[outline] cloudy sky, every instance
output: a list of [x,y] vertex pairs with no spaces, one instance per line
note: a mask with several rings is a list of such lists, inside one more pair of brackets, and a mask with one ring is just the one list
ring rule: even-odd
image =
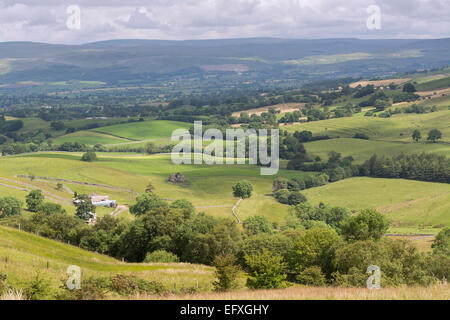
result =
[[[252,37],[316,38],[354,37],[361,38],[431,38],[450,37],[450,0],[144,0],[49,0],[0,0],[0,41],[35,41],[53,43],[71,43],[76,44],[111,39],[137,38],[142,39],[173,39],[171,40]],[[367,10],[373,4],[380,8],[380,29],[367,28],[367,20],[374,22],[372,14],[377,12]],[[79,19],[77,10],[67,10],[72,4],[81,10]]]

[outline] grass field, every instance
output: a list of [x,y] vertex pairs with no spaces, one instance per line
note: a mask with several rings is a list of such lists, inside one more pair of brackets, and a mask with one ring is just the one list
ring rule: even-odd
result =
[[[199,265],[194,265],[182,263],[178,264],[152,264],[124,263],[110,257],[81,249],[77,247],[41,237],[11,228],[0,226],[0,271],[8,275],[8,283],[19,289],[24,287],[26,283],[36,277],[37,273],[55,290],[68,278],[66,271],[68,266],[76,265],[81,268],[83,277],[97,276],[107,276],[118,273],[123,274],[133,273],[135,276],[146,279],[160,281],[169,289],[173,289],[176,282],[179,289],[183,284],[187,287],[195,287],[197,279],[200,291],[209,291],[211,287],[211,282],[214,278],[213,268]],[[50,267],[47,269],[47,262]]]
[[447,88],[450,86],[450,77],[443,77],[435,79],[429,81],[423,82],[416,85],[416,89],[419,91],[426,91],[442,89]]
[[375,140],[402,141],[411,141],[412,132],[416,129],[422,131],[422,136],[426,138],[427,133],[432,129],[439,129],[442,133],[442,141],[450,142],[450,110],[441,110],[441,111],[425,114],[401,114],[395,115],[390,118],[365,117],[361,114],[347,118],[340,118],[290,125],[282,128],[291,132],[307,130],[310,131],[315,135],[327,135],[331,137],[344,137],[351,138],[357,133],[363,133]]
[[[272,188],[273,176],[261,176],[259,167],[251,165],[188,165],[178,166],[173,164],[169,155],[138,156],[132,155],[112,156],[108,154],[98,154],[99,161],[90,163],[80,161],[81,154],[53,153],[41,153],[10,157],[0,158],[0,176],[9,177],[19,174],[42,176],[94,183],[119,187],[139,192],[143,192],[148,182],[152,181],[159,195],[167,199],[189,199],[195,206],[211,208],[202,208],[197,210],[221,217],[232,217],[231,207],[219,208],[210,206],[233,206],[237,200],[232,194],[232,187],[238,180],[247,179],[254,185],[254,193],[251,199],[244,201],[237,211],[239,218],[244,219],[250,215],[264,214],[274,221],[282,223],[288,211],[288,207],[277,202],[270,196]],[[109,195],[121,204],[133,204],[135,195],[121,191],[67,184],[73,191],[89,193],[94,192]],[[178,172],[185,174],[186,178],[185,184],[175,184],[167,182],[169,175]],[[305,173],[294,171],[280,170],[279,176],[292,177],[304,175]]]
[[367,140],[346,138],[326,140],[305,143],[305,147],[308,153],[310,153],[315,156],[318,155],[321,159],[326,160],[328,157],[328,153],[332,150],[341,153],[343,157],[348,156],[352,156],[357,164],[360,164],[371,157],[373,154],[382,155],[391,155],[403,153],[419,153],[423,152],[428,153],[434,153],[442,155],[450,156],[450,145],[445,144],[421,142],[419,143],[403,143],[387,141]]
[[345,206],[356,212],[364,208],[375,208],[385,215],[391,221],[392,225],[390,232],[426,233],[435,230],[431,233],[437,233],[443,226],[450,226],[450,185],[446,184],[397,179],[389,179],[359,177],[343,180],[323,186],[302,191],[310,202],[317,205],[322,202],[335,206]]
[[177,129],[189,129],[190,124],[186,123],[173,121],[158,120],[156,121],[149,121],[130,123],[110,126],[97,129],[91,131],[104,133],[132,140],[139,140],[158,139],[171,137],[173,131]]
[[131,140],[115,137],[110,135],[92,131],[80,131],[55,138],[53,141],[54,144],[59,145],[66,142],[77,142],[88,145],[103,144],[108,144],[125,143]]
[[[177,166],[172,163],[169,155],[137,156],[111,156],[107,154],[99,154],[99,162],[86,163],[79,160],[80,155],[60,153],[44,153],[18,157],[7,157],[0,160],[0,176],[11,177],[16,174],[29,174],[109,185],[142,192],[149,181],[153,183],[158,194],[169,201],[184,198],[192,202],[199,212],[203,212],[219,217],[233,218],[231,208],[238,200],[232,196],[232,187],[238,180],[247,179],[254,185],[254,192],[252,197],[243,201],[235,211],[241,220],[253,215],[266,215],[272,222],[283,223],[290,207],[278,203],[271,195],[273,176],[260,176],[259,168],[251,165],[189,165]],[[324,186],[303,191],[311,203],[316,204],[323,202],[333,205],[344,206],[356,211],[365,208],[376,208],[388,216],[394,228],[407,228],[415,230],[435,227],[436,231],[444,225],[450,225],[450,186],[446,184],[432,183],[408,180],[367,178],[348,179]],[[132,204],[136,195],[124,191],[72,184],[66,184],[75,192],[107,194],[121,204]],[[184,184],[176,184],[167,182],[168,175],[178,172],[184,173],[186,179]],[[307,174],[296,171],[280,170],[279,175],[288,178]],[[110,212],[106,209],[100,212],[104,214]],[[24,191],[20,198],[24,199]]]

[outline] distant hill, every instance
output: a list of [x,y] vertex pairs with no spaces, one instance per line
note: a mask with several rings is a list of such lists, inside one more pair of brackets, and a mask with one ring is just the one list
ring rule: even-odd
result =
[[397,40],[324,39],[308,40],[265,38],[194,40],[180,41],[150,40],[113,40],[77,45],[62,45],[27,42],[8,42],[0,43],[0,84],[13,83],[24,81],[39,81],[46,82],[68,80],[93,80],[106,82],[106,85],[141,84],[158,84],[176,81],[195,81],[197,86],[210,85],[213,76],[215,85],[237,86],[243,83],[259,86],[283,85],[343,77],[372,77],[400,73],[425,68],[435,68],[450,64],[450,39],[422,40]]

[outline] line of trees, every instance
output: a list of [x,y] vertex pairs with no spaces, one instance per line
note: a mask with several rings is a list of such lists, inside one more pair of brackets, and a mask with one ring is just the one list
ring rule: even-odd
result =
[[403,154],[392,156],[380,156],[374,155],[359,168],[362,175],[373,177],[394,178],[399,178],[434,182],[450,183],[450,160],[444,156],[422,153],[424,154]]

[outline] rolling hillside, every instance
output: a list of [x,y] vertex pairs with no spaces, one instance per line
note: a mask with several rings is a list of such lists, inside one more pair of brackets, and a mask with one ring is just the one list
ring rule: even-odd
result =
[[[276,81],[280,84],[301,83],[305,81],[354,76],[370,77],[440,66],[449,64],[448,50],[450,46],[450,39],[422,40],[384,40],[328,39],[312,40],[265,38],[178,41],[124,40],[106,41],[75,46],[25,42],[10,42],[0,43],[0,60],[1,84],[7,84],[12,88],[18,83],[25,81],[32,86],[51,83],[61,84],[69,80],[80,80],[84,82],[78,86],[103,87],[102,82],[109,86],[120,86],[152,83],[160,87],[162,81],[166,84],[177,82],[177,87],[195,85],[196,87],[229,86],[228,78],[223,74],[241,75],[233,78],[241,85],[247,86],[249,81],[257,85],[265,85],[267,80]],[[203,77],[211,74],[218,76],[215,85]],[[181,76],[185,81],[178,82]]]
[[66,270],[71,265],[79,266],[82,270],[82,276],[88,278],[92,276],[100,277],[115,274],[132,274],[140,278],[161,282],[169,289],[173,289],[174,283],[178,283],[179,289],[183,285],[194,287],[198,279],[199,291],[210,291],[210,282],[214,279],[213,269],[207,266],[184,264],[148,264],[124,263],[110,257],[81,249],[73,246],[31,234],[4,226],[0,226],[0,269],[2,274],[6,274],[8,283],[19,290],[25,288],[37,275],[47,283],[54,294],[61,291],[60,287],[68,277]]

